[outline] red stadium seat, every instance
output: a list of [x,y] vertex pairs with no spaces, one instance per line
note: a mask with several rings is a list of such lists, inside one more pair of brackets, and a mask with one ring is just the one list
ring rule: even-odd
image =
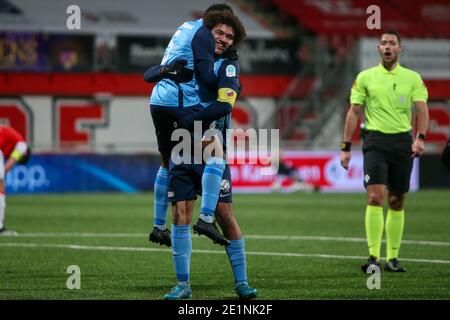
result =
[[371,30],[366,27],[366,22],[370,15],[366,11],[369,6],[375,4],[380,7],[382,19],[381,25],[382,29],[395,29],[401,34],[408,37],[425,37],[429,36],[442,37],[449,37],[450,33],[449,7],[447,0],[438,0],[382,1],[363,0],[351,1],[315,1],[299,0],[295,1],[285,0],[272,0],[284,13],[293,15],[301,26],[305,27],[318,34],[350,34],[362,36],[378,36],[379,30]]

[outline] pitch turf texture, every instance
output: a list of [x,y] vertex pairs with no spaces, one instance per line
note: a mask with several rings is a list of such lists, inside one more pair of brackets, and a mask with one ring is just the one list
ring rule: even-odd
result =
[[[234,210],[246,238],[247,264],[250,284],[259,290],[259,299],[450,299],[450,192],[433,190],[409,194],[407,200],[405,233],[400,255],[407,272],[403,274],[381,273],[381,290],[369,290],[366,285],[369,275],[361,273],[360,266],[367,257],[364,228],[365,194],[310,194],[234,195]],[[20,235],[13,237],[0,237],[0,299],[160,299],[175,283],[171,250],[148,242],[148,233],[152,226],[152,194],[125,195],[121,194],[8,196],[6,225],[17,230]],[[194,299],[236,299],[230,266],[223,249],[206,238],[193,235],[193,251],[191,263],[191,281]],[[68,290],[66,284],[68,277],[67,268],[72,265],[80,266],[81,273],[81,290]],[[198,204],[193,219],[198,216]]]

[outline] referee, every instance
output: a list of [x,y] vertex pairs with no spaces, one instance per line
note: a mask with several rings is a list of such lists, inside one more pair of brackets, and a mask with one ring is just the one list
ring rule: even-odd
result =
[[[399,264],[398,257],[404,225],[404,215],[405,193],[409,191],[410,178],[414,158],[423,154],[429,119],[427,103],[428,93],[420,75],[416,72],[401,66],[398,61],[402,49],[400,35],[394,31],[387,31],[382,34],[378,47],[381,58],[380,64],[359,73],[351,89],[350,106],[346,118],[340,157],[342,168],[348,169],[351,156],[351,140],[360,117],[364,113],[367,132],[362,148],[364,156],[364,182],[368,197],[365,218],[365,227],[369,252],[368,262],[360,266],[364,274],[371,265],[380,266],[379,262],[383,230],[385,228],[387,245],[387,261],[383,270],[391,272],[406,272]],[[415,106],[417,117],[417,133],[413,138],[411,134],[412,105]],[[383,211],[386,189],[387,193],[388,211],[385,226]]]

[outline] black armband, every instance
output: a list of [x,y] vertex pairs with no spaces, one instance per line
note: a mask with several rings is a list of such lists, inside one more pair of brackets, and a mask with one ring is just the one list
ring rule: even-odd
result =
[[352,143],[350,142],[343,141],[341,145],[341,151],[349,152],[351,151],[351,147]]

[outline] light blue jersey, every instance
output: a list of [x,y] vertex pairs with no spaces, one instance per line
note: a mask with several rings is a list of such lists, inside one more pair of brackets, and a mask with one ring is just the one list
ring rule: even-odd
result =
[[[194,76],[191,81],[184,83],[177,83],[169,79],[163,79],[157,83],[153,89],[150,99],[150,105],[170,107],[189,107],[201,103],[196,90],[197,83]],[[187,68],[194,69],[194,53],[192,47],[192,42],[195,41],[195,37],[201,37],[202,33],[197,31],[203,26],[203,19],[186,22],[181,25],[173,35],[169,44],[166,49],[161,65],[169,64],[175,60],[179,59],[183,59],[187,61]]]

